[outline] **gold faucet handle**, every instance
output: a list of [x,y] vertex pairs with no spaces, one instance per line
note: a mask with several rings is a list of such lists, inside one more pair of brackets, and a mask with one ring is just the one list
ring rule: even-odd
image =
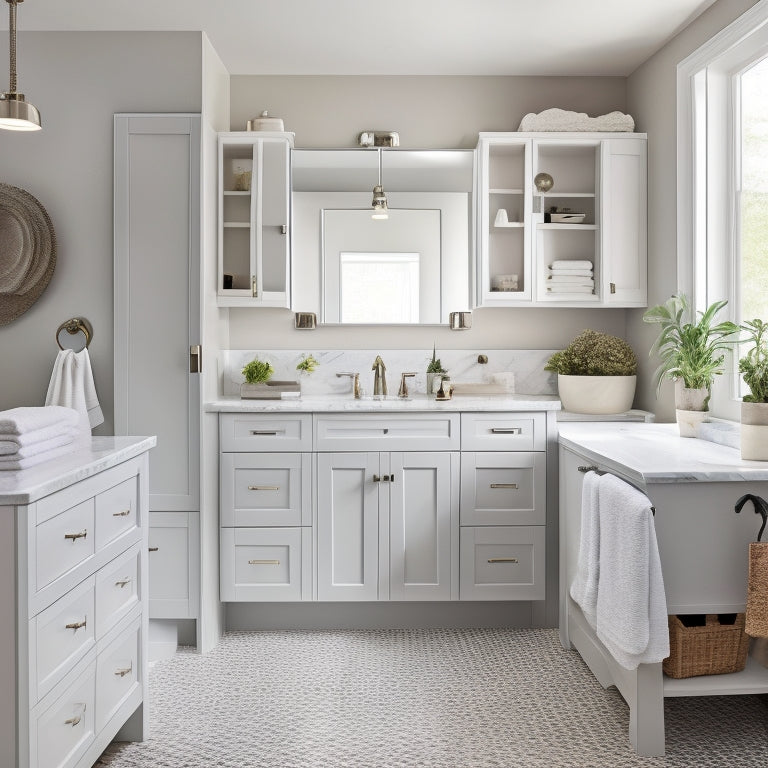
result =
[[398,393],[398,397],[403,398],[407,398],[409,395],[406,381],[406,377],[415,377],[417,372],[404,372],[401,374],[401,378],[400,387]]
[[352,386],[353,394],[355,399],[360,399],[361,395],[359,379],[359,372],[337,372],[335,377],[350,377],[352,380]]

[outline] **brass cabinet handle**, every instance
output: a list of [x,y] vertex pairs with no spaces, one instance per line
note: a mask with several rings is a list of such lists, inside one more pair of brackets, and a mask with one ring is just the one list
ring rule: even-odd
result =
[[87,623],[87,619],[84,619],[83,621],[65,624],[65,628],[70,629],[77,630],[86,627]]
[[127,668],[122,668],[115,670],[114,674],[117,676],[123,677],[132,672],[132,662],[131,665]]
[[518,483],[491,483],[490,486],[491,489],[518,489]]
[[114,512],[111,516],[118,517],[125,517],[130,515],[131,511],[130,509],[126,509],[119,512]]
[[610,288],[610,292],[611,294],[615,294],[616,292],[616,284],[612,282],[610,283],[609,284]]
[[79,715],[74,717],[66,719],[63,723],[70,725],[74,727],[80,723],[81,721],[81,715],[80,717]]
[[279,433],[277,431],[259,430],[250,430],[251,435],[260,436],[275,436]]
[[515,563],[515,564],[519,562],[518,558],[509,557],[511,558],[491,558],[486,561],[490,564],[507,563]]
[[149,552],[155,552],[159,550],[159,547],[153,547],[152,546],[148,547],[148,549]]
[[201,345],[191,345],[189,352],[189,373],[202,373],[202,349]]
[[258,287],[257,278],[256,276],[252,276],[252,297],[256,298],[257,296],[258,298]]
[[82,532],[76,533],[69,533],[64,535],[65,540],[72,540],[73,542],[78,539],[87,537],[87,530],[83,530]]
[[496,434],[522,434],[522,427],[510,427],[508,428],[491,428],[491,433]]
[[385,482],[394,483],[395,479],[394,474],[380,476],[374,473],[373,478],[373,482]]
[[275,559],[254,559],[248,561],[248,564],[255,565],[279,565],[281,560]]
[[277,486],[248,486],[248,490],[255,491],[279,491],[281,487]]
[[122,579],[115,582],[115,586],[119,586],[119,587],[123,588],[127,585],[133,580],[129,578],[124,578],[126,579]]

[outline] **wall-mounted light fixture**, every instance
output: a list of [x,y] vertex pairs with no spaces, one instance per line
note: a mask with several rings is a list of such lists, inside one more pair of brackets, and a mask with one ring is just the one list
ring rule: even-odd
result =
[[378,177],[378,184],[374,186],[373,190],[372,207],[372,218],[378,220],[383,220],[388,219],[388,204],[386,196],[383,190],[382,181],[382,150],[378,149],[379,170]]
[[41,130],[40,114],[35,106],[25,101],[24,93],[17,92],[16,51],[16,17],[17,5],[24,0],[6,0],[9,5],[9,34],[10,68],[9,88],[7,92],[0,93],[0,128],[9,130],[26,131]]

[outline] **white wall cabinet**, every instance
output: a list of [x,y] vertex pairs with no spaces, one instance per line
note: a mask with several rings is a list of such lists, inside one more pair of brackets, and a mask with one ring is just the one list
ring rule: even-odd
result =
[[[478,147],[480,194],[478,210],[479,222],[477,305],[481,306],[646,306],[647,296],[647,224],[646,139],[644,134],[567,134],[481,133]],[[557,285],[550,278],[551,263],[563,260],[587,261],[591,266],[591,276],[568,275],[575,278],[586,277],[592,283],[576,286],[576,280]],[[538,173],[548,173],[555,182],[550,190],[539,191],[533,181]]]
[[220,306],[237,306],[290,307],[290,150],[293,145],[293,133],[236,132],[219,134],[218,190],[219,216],[217,301]]

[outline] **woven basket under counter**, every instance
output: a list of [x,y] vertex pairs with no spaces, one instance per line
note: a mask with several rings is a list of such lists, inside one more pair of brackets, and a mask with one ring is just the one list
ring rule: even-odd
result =
[[703,675],[725,674],[742,671],[746,664],[750,639],[745,632],[745,613],[736,614],[734,623],[721,623],[718,614],[706,614],[706,623],[701,626],[686,626],[677,615],[670,615],[668,619],[670,638],[670,656],[664,660],[662,666],[665,674],[673,678],[685,678]]

